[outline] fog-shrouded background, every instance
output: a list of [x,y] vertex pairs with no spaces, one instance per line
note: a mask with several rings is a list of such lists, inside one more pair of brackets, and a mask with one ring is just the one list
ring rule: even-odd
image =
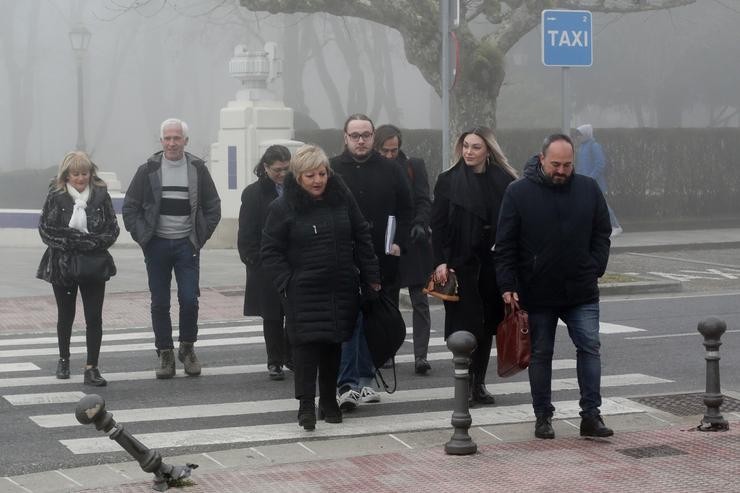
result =
[[[209,146],[217,137],[219,109],[233,98],[240,84],[228,75],[228,62],[237,43],[259,50],[266,41],[277,41],[284,62],[283,78],[271,87],[301,114],[295,122],[300,127],[340,128],[349,112],[367,112],[379,123],[390,121],[408,129],[440,128],[440,110],[438,93],[407,60],[400,32],[374,22],[325,14],[274,14],[250,12],[231,0],[166,0],[150,1],[114,0],[0,0],[0,171],[56,167],[64,154],[75,147],[77,136],[77,64],[67,33],[81,22],[92,34],[84,65],[85,131],[87,149],[102,169],[116,172],[125,188],[137,166],[158,148],[159,123],[168,116],[185,119],[191,128],[190,152],[208,158]],[[740,30],[740,0],[698,0],[692,5],[665,10],[620,14],[594,13],[594,67],[570,70],[574,126],[589,121],[596,127],[740,127]],[[522,38],[506,55],[506,74],[498,101],[496,120],[498,128],[557,128],[560,124],[560,69],[542,67],[539,26]],[[492,27],[483,20],[475,20],[470,29],[483,35]]]

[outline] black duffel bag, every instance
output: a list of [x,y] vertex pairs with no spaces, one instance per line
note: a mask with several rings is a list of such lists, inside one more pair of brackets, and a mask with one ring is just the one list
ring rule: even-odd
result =
[[[396,388],[396,377],[394,356],[404,342],[406,335],[406,324],[397,306],[381,291],[372,296],[366,297],[362,304],[363,327],[367,343],[373,364],[376,369],[376,382],[379,378],[385,391],[392,393]],[[389,360],[393,361],[394,386],[390,391],[379,369]]]

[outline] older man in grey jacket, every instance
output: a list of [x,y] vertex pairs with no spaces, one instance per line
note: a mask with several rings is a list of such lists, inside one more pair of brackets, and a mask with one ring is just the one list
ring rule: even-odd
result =
[[199,252],[214,231],[221,218],[220,198],[204,161],[184,151],[188,141],[188,125],[179,119],[168,119],[161,124],[160,139],[163,150],[156,153],[139,167],[126,193],[123,209],[125,227],[144,252],[150,292],[152,321],[159,364],[155,376],[160,379],[172,378],[175,374],[174,348],[170,312],[170,291],[172,272],[174,271],[178,288],[179,312],[179,347],[178,356],[188,376],[198,376],[201,372],[201,366],[194,351],[197,334],[199,283]]

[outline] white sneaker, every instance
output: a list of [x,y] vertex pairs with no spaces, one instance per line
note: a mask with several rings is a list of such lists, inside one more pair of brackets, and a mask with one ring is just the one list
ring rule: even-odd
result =
[[351,389],[338,396],[337,401],[339,406],[341,410],[346,411],[354,410],[359,405],[360,397],[360,393]]
[[379,393],[375,392],[373,388],[369,387],[363,387],[359,395],[360,401],[364,403],[378,403],[381,399]]
[[622,227],[615,227],[617,228],[613,228],[611,233],[610,238],[612,238],[619,235],[623,233],[623,231]]

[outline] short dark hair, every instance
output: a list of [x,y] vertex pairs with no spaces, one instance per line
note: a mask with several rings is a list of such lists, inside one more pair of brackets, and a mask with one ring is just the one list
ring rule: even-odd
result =
[[286,147],[281,145],[270,145],[267,149],[253,169],[254,174],[260,178],[266,175],[265,166],[269,166],[277,161],[289,162],[291,158],[290,150]]
[[394,125],[390,124],[385,124],[380,126],[375,130],[375,134],[374,147],[376,150],[380,150],[381,146],[388,140],[394,137],[398,138],[399,149],[401,148],[402,142],[402,133],[400,129]]
[[348,124],[352,121],[358,120],[365,121],[369,121],[374,132],[375,130],[374,124],[371,119],[367,115],[359,113],[356,113],[349,116],[345,121],[343,129],[346,134]]
[[541,152],[543,156],[545,155],[547,150],[551,144],[557,141],[565,141],[570,145],[573,150],[574,148],[573,141],[568,135],[561,133],[557,133],[549,135],[545,138],[542,145]]

